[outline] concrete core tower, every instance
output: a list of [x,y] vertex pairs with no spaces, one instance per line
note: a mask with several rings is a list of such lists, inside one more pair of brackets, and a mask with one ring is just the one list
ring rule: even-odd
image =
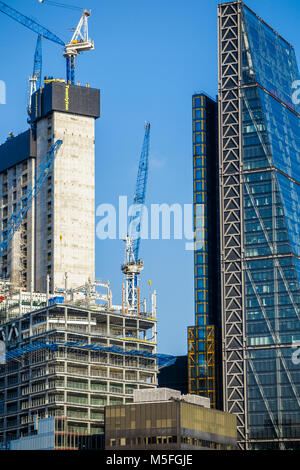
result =
[[[47,80],[44,87],[38,90],[32,97],[31,120],[33,127],[33,138],[35,142],[35,171],[55,141],[61,139],[63,143],[56,157],[53,170],[37,196],[30,214],[33,229],[27,233],[27,243],[31,248],[28,252],[32,258],[26,262],[31,268],[32,276],[28,276],[27,282],[23,282],[23,287],[46,293],[47,285],[47,275],[51,276],[50,290],[65,287],[65,277],[67,272],[68,288],[78,287],[86,283],[88,279],[94,280],[95,270],[95,121],[100,115],[100,94],[99,90],[79,86],[69,85],[59,80]],[[10,259],[6,274],[10,276],[14,273],[14,278],[18,279],[14,259]],[[15,258],[12,251],[11,258]]]

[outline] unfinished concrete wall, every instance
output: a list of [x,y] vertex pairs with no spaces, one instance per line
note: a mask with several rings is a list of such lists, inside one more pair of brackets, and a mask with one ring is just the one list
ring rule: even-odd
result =
[[94,280],[95,266],[95,176],[94,171],[95,161],[95,127],[94,118],[69,114],[55,111],[37,122],[37,158],[38,164],[51,146],[58,139],[63,140],[63,144],[59,151],[55,160],[53,171],[37,199],[36,208],[36,266],[35,275],[36,281],[35,288],[41,292],[46,290],[46,277],[48,272],[51,277],[51,289],[65,286],[65,273],[68,273],[68,287],[77,287],[84,284],[88,279]]
[[[11,243],[1,260],[1,269],[3,275],[9,277],[13,285],[18,288],[21,287],[29,290],[34,281],[34,209],[34,201],[26,216],[22,221],[20,228],[15,233]],[[5,170],[0,173],[0,194],[1,210],[0,217],[1,229],[5,231],[9,220],[12,214],[21,198],[25,193],[33,188],[35,175],[35,158],[29,158]]]

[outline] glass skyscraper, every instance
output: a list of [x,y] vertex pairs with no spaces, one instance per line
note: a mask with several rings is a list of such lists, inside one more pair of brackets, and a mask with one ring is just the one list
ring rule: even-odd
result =
[[195,249],[194,254],[195,306],[195,326],[188,328],[189,393],[210,397],[211,407],[222,408],[221,376],[220,323],[219,253],[218,200],[218,144],[218,111],[217,102],[204,93],[199,93],[192,96],[193,116],[193,176]]
[[223,372],[223,397],[225,410],[236,414],[238,419],[239,446],[243,449],[300,449],[300,365],[293,361],[293,345],[300,337],[300,107],[292,98],[299,75],[293,47],[244,4],[238,1],[221,4],[218,8],[219,92],[219,164],[221,305]]

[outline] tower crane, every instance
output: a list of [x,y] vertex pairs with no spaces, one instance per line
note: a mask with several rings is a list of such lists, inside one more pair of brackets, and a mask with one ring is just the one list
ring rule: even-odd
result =
[[132,212],[138,213],[138,217],[134,214],[130,216],[128,234],[125,240],[126,244],[125,253],[125,263],[120,267],[125,277],[125,308],[128,313],[135,313],[139,308],[138,277],[143,268],[143,260],[139,259],[139,253],[143,208],[145,201],[146,190],[148,175],[149,146],[150,142],[150,123],[146,123],[145,132],[139,164],[134,201],[134,211]]
[[65,49],[63,56],[66,58],[67,78],[67,82],[73,84],[75,83],[75,59],[81,51],[82,52],[88,51],[94,49],[94,41],[90,40],[88,34],[88,19],[91,15],[91,11],[84,9],[80,20],[71,39],[70,43],[66,44]]
[[32,189],[26,191],[17,204],[15,209],[0,236],[0,257],[2,257],[12,241],[14,234],[19,228],[22,222],[32,205],[34,199],[40,191],[44,183],[53,167],[56,155],[62,144],[62,140],[57,140],[51,147],[37,169],[37,179]]
[[[64,47],[63,55],[66,59],[67,78],[67,83],[75,84],[75,59],[80,52],[86,51],[94,49],[94,43],[88,36],[88,19],[91,15],[91,12],[85,9],[83,10],[82,15],[70,42],[65,44],[66,43],[49,30],[41,25],[36,21],[28,17],[1,1],[0,2],[0,11],[8,16],[36,33],[41,37],[49,40]],[[41,77],[41,46],[38,47],[39,41],[39,37],[35,57],[35,63],[37,67],[34,71],[40,72]],[[34,78],[31,82],[35,82]],[[36,60],[39,57],[36,63]]]

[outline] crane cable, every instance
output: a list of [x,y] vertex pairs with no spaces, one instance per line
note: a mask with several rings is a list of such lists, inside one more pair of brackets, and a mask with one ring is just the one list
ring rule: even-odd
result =
[[68,5],[64,3],[57,2],[49,0],[38,0],[41,4],[43,3],[48,5],[53,6],[65,8],[80,11],[82,11],[82,8],[72,5]]

